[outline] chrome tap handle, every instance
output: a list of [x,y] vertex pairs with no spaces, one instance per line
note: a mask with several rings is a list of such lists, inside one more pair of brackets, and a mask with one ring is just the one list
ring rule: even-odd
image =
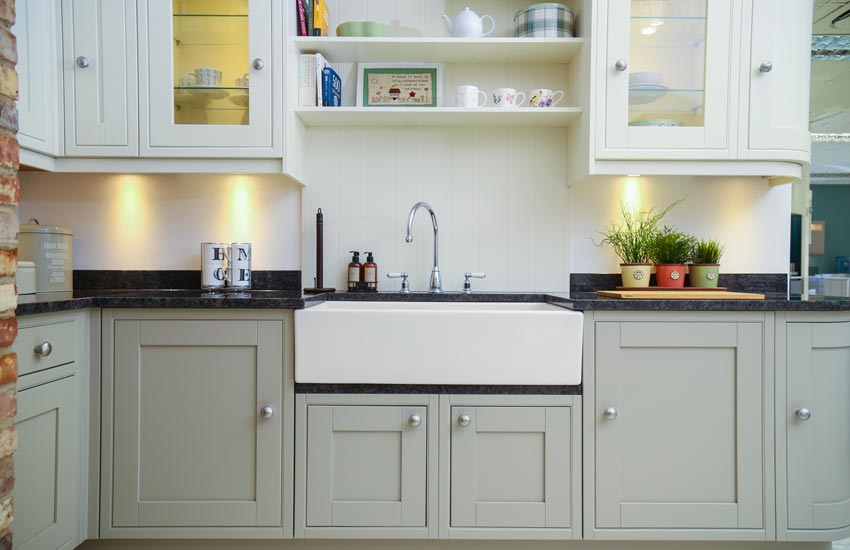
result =
[[406,272],[396,273],[398,272],[390,272],[392,273],[387,273],[387,277],[392,279],[397,278],[402,278],[402,283],[400,292],[405,294],[410,293],[410,289],[408,279],[409,274]]
[[486,274],[482,272],[480,273],[475,273],[468,272],[464,273],[464,282],[463,289],[463,293],[472,294],[471,282],[471,278],[478,278],[482,279],[486,277]]

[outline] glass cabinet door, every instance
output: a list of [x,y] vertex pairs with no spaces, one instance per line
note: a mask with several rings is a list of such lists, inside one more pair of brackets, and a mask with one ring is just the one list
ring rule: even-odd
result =
[[[715,150],[722,155],[728,150],[729,89],[732,60],[730,54],[732,11],[732,0],[609,0],[606,68],[606,132],[605,147],[614,159],[620,155],[615,150],[690,149]],[[650,158],[645,152],[637,157]]]
[[150,95],[150,145],[152,149],[159,147],[270,147],[272,143],[272,0],[148,0],[148,91]]

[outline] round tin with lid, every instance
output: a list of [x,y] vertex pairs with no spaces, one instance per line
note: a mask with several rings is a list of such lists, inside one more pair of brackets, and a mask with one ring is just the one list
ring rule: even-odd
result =
[[517,12],[514,18],[516,36],[528,38],[545,38],[572,37],[575,16],[572,9],[562,3],[537,3]]

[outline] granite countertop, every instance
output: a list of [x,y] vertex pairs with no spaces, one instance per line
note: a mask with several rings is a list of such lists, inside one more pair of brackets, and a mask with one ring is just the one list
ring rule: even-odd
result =
[[261,290],[213,292],[198,290],[167,290],[159,289],[131,290],[121,289],[76,291],[72,293],[48,293],[31,296],[20,296],[16,315],[22,316],[34,314],[94,307],[103,308],[230,308],[253,309],[302,309],[328,301],[471,302],[544,302],[575,310],[660,311],[850,311],[850,298],[836,297],[810,297],[804,300],[800,295],[767,294],[765,300],[625,300],[599,297],[594,293],[587,292],[571,293],[514,293],[480,292],[469,294],[450,292],[440,294],[420,293],[402,294],[397,292],[357,293],[340,293],[308,295],[298,291]]

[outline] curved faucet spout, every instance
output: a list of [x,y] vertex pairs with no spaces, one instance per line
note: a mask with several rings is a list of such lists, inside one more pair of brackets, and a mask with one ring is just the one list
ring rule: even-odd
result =
[[433,268],[431,274],[429,288],[430,292],[442,292],[440,274],[438,264],[438,225],[436,215],[433,208],[427,202],[418,202],[412,208],[408,216],[407,233],[405,240],[408,244],[413,242],[412,227],[417,211],[421,208],[427,209],[430,214],[434,233],[434,245]]

